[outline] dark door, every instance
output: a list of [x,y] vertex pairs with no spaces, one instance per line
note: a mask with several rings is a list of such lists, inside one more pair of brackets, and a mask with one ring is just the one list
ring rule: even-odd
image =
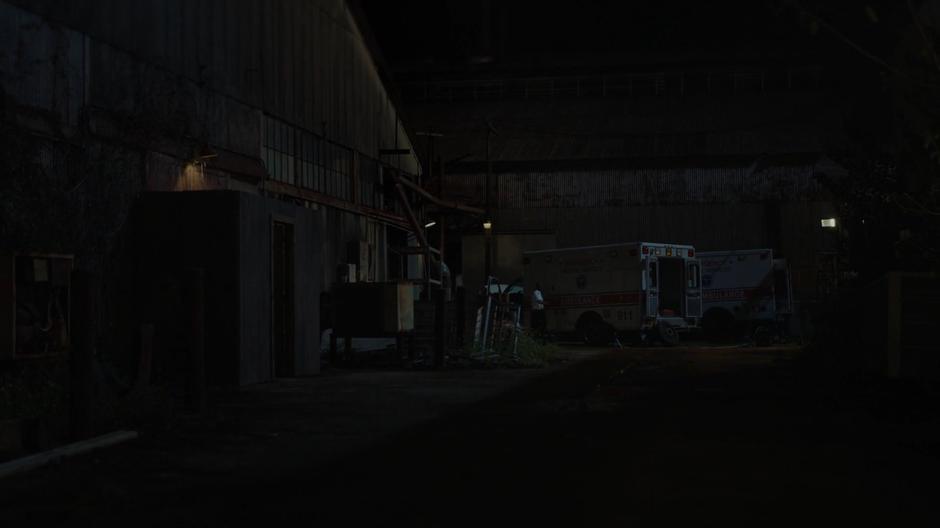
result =
[[647,315],[653,317],[657,316],[659,309],[659,272],[658,274],[659,267],[658,260],[654,257],[650,257],[647,261],[647,286],[646,290],[647,298]]
[[276,377],[289,377],[294,375],[294,268],[293,225],[281,222],[273,222],[272,257],[272,287],[273,291],[272,306],[272,354],[274,365],[274,373]]
[[685,274],[683,258],[659,258],[659,310],[661,315],[674,316],[683,316],[683,308],[685,304],[685,286],[684,282]]
[[700,263],[698,260],[686,261],[686,307],[685,316],[690,317],[701,317],[702,313],[701,278]]

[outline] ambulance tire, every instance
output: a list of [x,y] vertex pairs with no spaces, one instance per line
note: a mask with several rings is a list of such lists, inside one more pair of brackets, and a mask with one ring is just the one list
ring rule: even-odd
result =
[[614,340],[614,330],[608,323],[601,321],[592,321],[588,326],[587,337],[589,345],[600,347],[611,345]]
[[701,320],[702,329],[705,337],[710,341],[725,341],[731,339],[733,335],[734,317],[730,312],[722,308],[713,308],[706,311]]
[[672,325],[665,323],[659,323],[657,326],[657,335],[661,343],[666,346],[677,346],[681,340],[678,331]]
[[586,344],[593,346],[606,346],[612,344],[614,337],[614,329],[607,323],[596,313],[591,312],[583,315],[577,326],[578,330]]
[[754,345],[761,347],[770,346],[772,343],[773,337],[771,329],[765,325],[760,325],[754,330],[752,338]]

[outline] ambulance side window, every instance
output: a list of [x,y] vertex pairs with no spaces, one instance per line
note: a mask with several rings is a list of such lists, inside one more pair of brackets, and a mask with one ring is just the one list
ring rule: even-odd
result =
[[658,288],[658,261],[652,261],[649,266],[650,288]]
[[699,282],[700,278],[699,271],[699,263],[690,263],[688,266],[688,276],[687,278],[688,288],[693,289],[699,287]]

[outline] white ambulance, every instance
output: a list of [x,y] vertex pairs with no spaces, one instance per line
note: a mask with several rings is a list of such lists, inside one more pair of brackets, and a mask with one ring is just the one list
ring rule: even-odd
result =
[[604,345],[610,343],[618,332],[651,332],[667,343],[674,344],[678,341],[678,333],[697,326],[701,313],[700,266],[693,246],[677,244],[634,242],[607,245],[524,252],[523,259],[525,270],[525,292],[532,292],[538,284],[543,293],[546,313],[546,330],[556,334],[575,332],[591,344]]
[[731,333],[753,333],[756,340],[766,339],[777,330],[779,319],[791,311],[791,293],[787,266],[785,259],[774,259],[772,249],[749,249],[745,250],[713,251],[700,253],[702,277],[703,311],[702,326],[706,333],[713,337],[731,337]]

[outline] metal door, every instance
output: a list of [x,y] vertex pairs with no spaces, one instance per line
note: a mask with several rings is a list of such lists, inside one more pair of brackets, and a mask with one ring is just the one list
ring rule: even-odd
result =
[[288,377],[294,375],[294,260],[293,227],[290,223],[274,222],[272,233],[272,351],[273,369],[275,377]]
[[659,308],[659,261],[654,257],[647,258],[645,282],[646,282],[647,315],[651,317],[657,317]]
[[701,269],[700,262],[697,260],[690,260],[686,262],[686,317],[701,317],[702,307],[701,278]]
[[774,288],[775,310],[777,314],[787,314],[792,313],[792,290],[789,269],[785,259],[775,259],[773,263],[774,283]]

